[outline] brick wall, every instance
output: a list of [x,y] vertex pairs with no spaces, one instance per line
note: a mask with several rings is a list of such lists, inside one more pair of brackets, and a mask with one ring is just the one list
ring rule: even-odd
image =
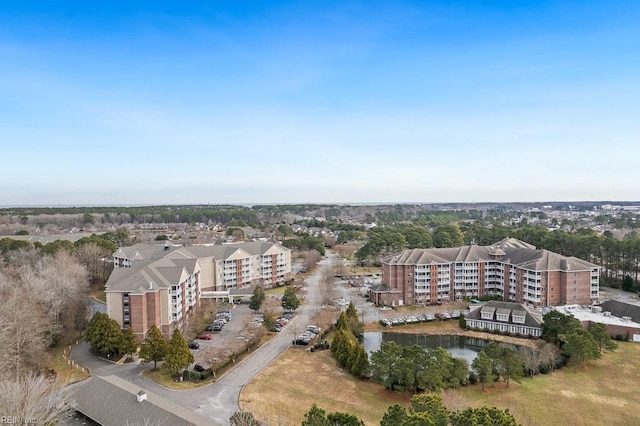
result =
[[134,295],[130,294],[129,298],[130,302],[130,321],[131,327],[138,338],[142,340],[145,336],[146,332],[148,328],[147,323],[147,318],[148,312],[146,295]]

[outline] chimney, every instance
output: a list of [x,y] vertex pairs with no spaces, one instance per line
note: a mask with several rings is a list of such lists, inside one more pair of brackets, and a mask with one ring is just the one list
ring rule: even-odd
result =
[[137,401],[137,402],[141,402],[147,400],[147,394],[145,391],[141,390],[137,393],[136,397]]

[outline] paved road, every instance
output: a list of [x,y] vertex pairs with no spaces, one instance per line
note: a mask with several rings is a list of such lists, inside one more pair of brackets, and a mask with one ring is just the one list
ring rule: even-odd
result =
[[196,411],[205,416],[224,424],[234,412],[239,410],[239,398],[242,388],[289,347],[294,337],[305,329],[322,304],[322,299],[320,291],[320,279],[324,272],[329,266],[333,255],[329,253],[327,258],[323,259],[314,274],[307,278],[307,292],[305,302],[299,309],[299,314],[294,317],[284,330],[266,344],[259,348],[250,356],[244,359],[241,364],[235,368],[211,386],[207,388],[209,396],[201,403]]
[[283,331],[242,361],[238,366],[209,386],[189,391],[176,391],[168,389],[139,375],[148,366],[135,364],[118,365],[97,358],[89,352],[89,347],[85,342],[73,351],[72,358],[77,363],[90,369],[92,375],[103,376],[114,374],[135,384],[148,391],[155,393],[184,407],[192,409],[204,416],[212,419],[213,424],[227,424],[230,416],[239,409],[239,397],[241,389],[261,371],[286,350],[295,336],[303,331],[320,308],[322,301],[319,282],[322,276],[331,263],[333,255],[329,253],[327,258],[323,259],[314,273],[307,278],[306,301],[298,310],[299,312]]

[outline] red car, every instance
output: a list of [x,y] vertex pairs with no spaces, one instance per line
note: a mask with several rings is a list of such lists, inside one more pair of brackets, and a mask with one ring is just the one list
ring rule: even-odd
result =
[[196,339],[205,340],[211,340],[212,338],[212,334],[208,333],[201,333],[196,336]]

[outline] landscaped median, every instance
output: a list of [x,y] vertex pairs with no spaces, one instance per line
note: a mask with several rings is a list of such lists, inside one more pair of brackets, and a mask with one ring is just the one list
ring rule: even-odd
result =
[[264,335],[257,345],[249,346],[228,358],[201,372],[197,372],[193,370],[185,369],[179,376],[174,376],[161,368],[148,368],[142,371],[143,376],[173,390],[189,390],[207,386],[233,369],[238,363],[272,338],[272,335]]
[[170,375],[161,369],[159,368],[156,369],[151,368],[143,370],[142,375],[147,378],[156,382],[170,389],[177,390],[190,390],[206,386],[214,382],[213,374],[208,379],[204,380],[199,379],[193,380],[184,379],[181,381]]

